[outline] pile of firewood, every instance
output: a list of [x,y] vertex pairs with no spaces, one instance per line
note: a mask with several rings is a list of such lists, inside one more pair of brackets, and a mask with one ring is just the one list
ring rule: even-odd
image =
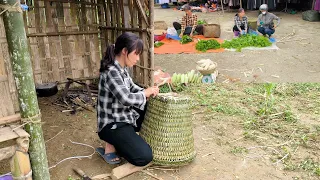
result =
[[[74,114],[78,111],[83,110],[87,110],[93,112],[95,112],[96,103],[97,103],[98,92],[97,87],[94,83],[89,85],[85,83],[71,79],[68,79],[68,82],[67,82],[64,90],[61,96],[59,96],[54,104],[59,106],[65,108],[62,112],[71,112],[69,113]],[[83,88],[75,88],[69,89],[70,85],[74,82],[75,82],[83,86]]]

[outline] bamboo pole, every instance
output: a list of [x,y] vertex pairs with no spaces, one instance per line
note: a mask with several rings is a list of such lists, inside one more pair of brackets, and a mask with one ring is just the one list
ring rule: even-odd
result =
[[61,36],[78,35],[85,35],[96,34],[100,34],[100,31],[80,31],[76,32],[56,32],[40,33],[35,33],[27,34],[27,37],[36,37],[53,36]]
[[[150,1],[149,2],[149,21],[150,35],[149,42],[150,40],[149,49],[149,58],[150,68],[153,69],[154,69],[154,1],[152,0]],[[148,85],[151,86],[155,85],[154,84],[154,72],[150,70],[149,72],[150,76],[149,78],[150,78]]]
[[221,0],[221,6],[223,14],[224,14],[224,11],[223,0]]
[[313,0],[312,7],[312,9],[310,10],[314,10],[315,2],[315,0]]
[[[32,66],[28,46],[27,39],[25,31],[23,17],[21,12],[8,11],[4,13],[4,22],[9,51],[11,55],[11,59],[13,70],[13,74],[15,78],[18,91],[19,102],[21,117],[24,119],[28,119],[28,117],[32,117],[32,122],[25,125],[26,130],[30,135],[30,146],[29,151],[33,174],[33,178],[37,180],[49,180],[50,178],[44,140],[43,135],[41,124],[40,110],[38,105],[33,76]],[[12,6],[17,3],[20,6],[19,0],[6,0],[7,4]]]

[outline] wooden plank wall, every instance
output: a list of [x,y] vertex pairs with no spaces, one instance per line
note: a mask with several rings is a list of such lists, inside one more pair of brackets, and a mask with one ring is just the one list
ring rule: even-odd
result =
[[15,82],[13,78],[12,70],[11,66],[10,59],[6,37],[4,25],[2,16],[0,16],[0,117],[4,117],[12,115],[19,111],[18,100],[16,90]]
[[32,57],[35,83],[42,83],[60,81],[64,81],[69,78],[98,77],[101,55],[99,27],[99,16],[97,12],[97,8],[102,6],[102,4],[98,4],[96,0],[81,0],[77,1],[57,0],[38,0],[33,2],[35,4],[28,4],[31,8],[25,14],[26,33],[29,40],[31,57]]

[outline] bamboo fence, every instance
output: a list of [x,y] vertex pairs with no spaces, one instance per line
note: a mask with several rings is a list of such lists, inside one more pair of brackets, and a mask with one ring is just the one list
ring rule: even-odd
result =
[[10,116],[16,114],[14,113],[19,111],[19,108],[17,95],[15,83],[13,77],[9,54],[7,41],[2,16],[0,16],[0,118]]
[[[98,77],[101,59],[104,54],[107,45],[113,44],[118,36],[122,33],[127,31],[136,33],[144,42],[144,50],[137,65],[129,70],[135,82],[145,87],[153,84],[154,50],[154,35],[153,30],[154,14],[153,10],[154,2],[145,0],[26,0],[30,10],[24,12],[25,29],[28,38],[35,82],[37,84],[52,82],[65,82],[67,78],[89,78]],[[0,101],[6,103],[0,103],[0,117],[12,115],[19,111],[16,88],[12,73],[10,59],[2,17],[0,15],[0,87],[5,87],[0,89]]]
[[[137,83],[143,86],[149,86],[153,84],[154,50],[153,43],[154,45],[154,35],[153,31],[154,15],[153,11],[154,3],[153,1],[135,0],[107,0],[103,7],[105,12],[105,25],[100,27],[101,31],[108,43],[113,43],[118,36],[124,32],[128,31],[133,32],[140,36],[144,43],[144,50],[137,65],[131,69],[131,74],[134,78]],[[107,46],[102,46],[103,53],[106,50],[103,48]]]
[[33,64],[34,78],[36,83],[42,83],[59,81],[63,81],[67,78],[78,78],[98,76],[98,72],[100,63],[101,55],[99,34],[100,34],[98,27],[101,20],[98,14],[98,9],[102,9],[101,3],[100,5],[94,0],[68,1],[62,0],[40,0],[38,1],[33,1],[33,4],[29,4],[30,10],[25,12],[24,16],[26,32],[29,42]]

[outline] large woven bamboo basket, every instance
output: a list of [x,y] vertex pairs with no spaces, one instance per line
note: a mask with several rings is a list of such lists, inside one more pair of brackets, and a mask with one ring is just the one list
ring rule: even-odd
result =
[[168,28],[168,27],[165,21],[154,21],[154,29],[165,30],[169,29]]
[[218,24],[205,24],[204,26],[203,24],[203,29],[204,37],[209,38],[219,38],[221,34],[221,32],[220,25]]
[[255,20],[250,21],[248,22],[248,26],[253,30],[257,30],[257,21]]
[[194,160],[196,153],[194,147],[194,142],[192,124],[192,115],[190,107],[191,102],[189,98],[180,96],[174,96],[171,94],[161,94],[154,98],[150,99],[144,122],[143,122],[140,133],[141,137],[151,146],[153,153],[153,163],[158,165],[171,166],[180,166],[185,165]]

